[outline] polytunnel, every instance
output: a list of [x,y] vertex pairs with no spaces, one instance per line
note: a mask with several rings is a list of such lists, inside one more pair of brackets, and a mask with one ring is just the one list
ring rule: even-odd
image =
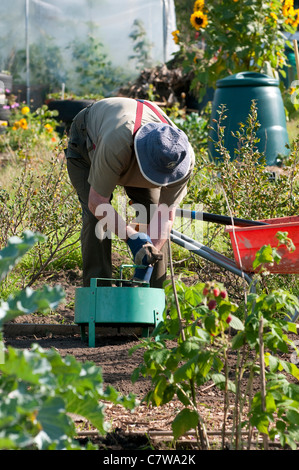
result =
[[[144,66],[154,66],[169,61],[177,48],[171,33],[176,29],[174,0],[87,0],[2,0],[0,4],[0,22],[1,26],[0,37],[2,46],[0,52],[0,81],[7,73],[12,79],[14,86],[28,103],[35,93],[46,91],[48,93],[101,94],[105,97],[115,88],[137,75]],[[2,81],[2,91],[8,84]]]

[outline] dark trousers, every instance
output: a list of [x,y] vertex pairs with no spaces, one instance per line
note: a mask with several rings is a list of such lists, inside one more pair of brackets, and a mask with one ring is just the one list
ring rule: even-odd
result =
[[[96,227],[98,220],[88,209],[88,201],[90,186],[88,182],[88,178],[90,166],[88,162],[83,158],[67,158],[67,167],[70,180],[76,191],[82,208],[82,219],[81,244],[83,267],[83,286],[89,287],[91,278],[101,278],[110,279],[112,276],[111,245],[112,239],[107,237],[101,240],[96,236]],[[150,222],[150,206],[158,204],[160,192],[160,189],[150,189],[126,187],[125,190],[129,198],[136,204],[142,204],[146,209],[147,218],[146,223]],[[162,288],[163,283],[166,278],[168,259],[168,247],[166,242],[162,250],[163,254],[163,259],[155,264],[151,280],[151,287],[155,287]]]

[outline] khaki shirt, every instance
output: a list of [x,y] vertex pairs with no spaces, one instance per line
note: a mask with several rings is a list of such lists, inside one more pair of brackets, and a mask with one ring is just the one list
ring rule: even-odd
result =
[[[128,187],[151,188],[158,188],[141,175],[133,147],[133,133],[136,115],[137,104],[135,100],[128,98],[116,98],[101,99],[90,107],[86,120],[87,136],[87,148],[91,149],[89,153],[91,164],[88,182],[94,190],[103,197],[109,197],[117,185]],[[193,159],[189,174],[177,183],[161,187],[160,202],[169,205],[178,204],[186,194],[186,186],[194,165],[194,154],[192,150]],[[158,116],[148,107],[144,104],[141,126],[151,122],[160,122]],[[161,114],[166,118],[170,125],[174,125],[164,112],[158,108]]]

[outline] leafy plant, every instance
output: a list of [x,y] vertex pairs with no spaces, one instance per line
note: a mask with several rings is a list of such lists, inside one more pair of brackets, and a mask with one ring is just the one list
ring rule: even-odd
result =
[[[197,430],[198,446],[206,450],[209,446],[204,421],[198,409],[196,394],[197,387],[212,379],[220,386],[233,387],[227,373],[222,374],[226,363],[226,356],[228,345],[227,337],[225,333],[231,321],[236,329],[244,327],[234,314],[237,306],[227,300],[227,293],[223,288],[215,283],[208,285],[200,284],[190,287],[185,286],[181,281],[175,285],[180,314],[178,315],[176,296],[171,283],[165,286],[165,290],[168,301],[164,314],[164,318],[153,334],[153,339],[147,338],[131,350],[132,354],[138,347],[145,348],[144,361],[134,372],[131,380],[136,381],[140,375],[152,378],[152,389],[145,398],[146,402],[159,406],[169,402],[176,396],[181,402],[183,407],[172,423],[173,433],[175,440],[191,428]],[[173,347],[168,347],[169,343],[176,342]]]
[[67,91],[78,95],[89,95],[93,94],[106,96],[123,83],[125,79],[125,75],[124,71],[118,69],[112,66],[112,65],[102,43],[91,34],[83,41],[76,40],[71,43],[69,47],[72,53],[74,74],[72,74],[71,79],[67,85]]
[[[123,397],[112,387],[104,388],[101,369],[90,362],[82,364],[78,362],[71,355],[63,358],[53,349],[44,350],[34,343],[30,350],[23,351],[8,347],[0,364],[0,449],[11,450],[78,450],[82,448],[75,439],[75,427],[69,413],[76,413],[86,418],[102,434],[107,433],[108,425],[105,421],[103,402],[110,401],[115,404],[119,404],[131,410],[136,404],[134,396]],[[31,313],[37,309],[45,311],[56,307],[65,295],[59,286],[52,288],[45,286],[42,290],[34,291],[28,288],[5,300],[0,300],[0,335],[4,324],[19,315]],[[9,240],[7,247],[0,251],[0,279],[4,279],[27,251],[33,248],[36,242],[41,242],[45,237],[26,231],[22,238],[16,237]],[[88,445],[87,450],[96,450],[96,446]]]
[[215,182],[219,189],[229,206],[225,210],[231,210],[234,215],[245,218],[257,219],[281,217],[298,214],[299,202],[297,189],[299,173],[298,140],[294,142],[291,146],[289,155],[283,161],[283,168],[275,179],[271,178],[265,159],[264,154],[257,149],[257,131],[260,125],[257,119],[257,108],[256,103],[253,99],[246,123],[240,123],[239,129],[234,135],[236,142],[235,158],[233,159],[224,144],[224,139],[226,112],[225,106],[221,106],[218,111],[219,119],[212,123],[213,133],[213,142],[220,157],[214,165]]
[[[53,43],[53,38],[41,35],[38,43],[34,43],[29,45],[30,65],[30,78],[32,84],[42,86],[44,87],[44,95],[48,92],[61,88],[61,84],[65,82],[67,78],[67,73],[65,69],[65,65],[61,51],[61,47]],[[9,69],[16,82],[23,83],[26,75],[26,49],[19,49],[19,50],[11,52]]]
[[[293,450],[297,447],[299,440],[299,387],[297,383],[288,383],[288,375],[299,378],[299,370],[296,365],[281,359],[279,352],[287,353],[291,343],[296,351],[295,345],[288,337],[288,333],[297,333],[296,325],[286,320],[286,315],[290,315],[299,309],[299,299],[286,291],[278,290],[267,293],[263,291],[246,295],[245,305],[239,306],[229,300],[228,295],[223,285],[213,282],[188,287],[181,282],[173,283],[166,285],[167,304],[162,321],[153,333],[153,338],[144,339],[141,343],[131,350],[131,354],[138,348],[144,348],[143,362],[136,368],[132,377],[133,381],[137,381],[140,375],[151,379],[152,387],[144,399],[148,403],[158,406],[162,405],[176,398],[182,403],[182,408],[172,422],[174,440],[183,435],[190,429],[196,429],[199,449],[209,449],[209,444],[203,417],[199,411],[198,388],[209,380],[224,392],[224,409],[222,447],[225,448],[225,433],[227,428],[228,400],[229,394],[235,393],[235,401],[231,442],[237,450],[242,447],[241,430],[247,425],[250,446],[253,425],[262,433],[264,440],[264,449],[268,448],[268,439],[274,440],[277,434],[282,444],[289,444]],[[237,353],[234,371],[229,368],[228,357],[233,352]],[[253,396],[252,388],[254,378],[258,378],[261,390]],[[244,404],[250,405],[247,420],[244,416]],[[247,372],[246,392],[241,392],[241,385],[244,381]],[[236,334],[230,337],[227,333],[229,326],[235,330]],[[259,263],[269,262],[269,256],[259,258]],[[271,262],[276,260],[274,251]]]
[[133,48],[134,54],[129,56],[129,60],[135,60],[136,64],[136,69],[141,70],[145,68],[149,68],[152,66],[153,62],[151,54],[151,51],[154,45],[154,44],[149,41],[146,36],[146,30],[144,26],[143,21],[139,19],[136,19],[133,24],[133,29],[129,36],[132,40],[134,44]]

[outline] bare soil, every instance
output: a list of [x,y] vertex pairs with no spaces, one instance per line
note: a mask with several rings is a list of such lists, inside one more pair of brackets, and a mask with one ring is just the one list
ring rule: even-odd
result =
[[[149,447],[159,449],[180,448],[191,449],[196,448],[194,433],[189,433],[176,444],[172,443],[171,430],[171,423],[182,406],[179,401],[173,401],[169,404],[158,407],[147,406],[142,400],[151,387],[148,379],[139,379],[134,385],[131,379],[133,371],[142,361],[143,351],[139,349],[133,355],[129,355],[129,350],[140,341],[141,328],[97,328],[95,348],[90,348],[87,341],[82,340],[79,327],[74,324],[74,301],[75,289],[81,286],[81,273],[76,271],[68,271],[50,275],[43,281],[50,285],[61,284],[65,291],[66,299],[52,315],[44,316],[40,314],[19,317],[8,325],[4,332],[4,340],[6,344],[18,348],[26,349],[31,347],[32,343],[37,343],[44,348],[55,348],[62,356],[71,355],[81,362],[91,361],[101,367],[104,383],[112,386],[124,395],[134,393],[141,403],[133,413],[125,410],[121,407],[107,403],[106,410],[106,418],[112,425],[113,432],[104,437],[100,437],[82,417],[74,416],[79,439],[84,443],[88,439],[98,444],[100,449],[120,450],[145,449]],[[205,420],[210,442],[218,448],[221,446],[221,431],[223,423],[223,393],[209,383],[199,389],[200,411]],[[234,406],[232,395],[227,420],[227,429],[231,428]],[[235,357],[233,354],[230,358],[230,369],[234,369]]]

